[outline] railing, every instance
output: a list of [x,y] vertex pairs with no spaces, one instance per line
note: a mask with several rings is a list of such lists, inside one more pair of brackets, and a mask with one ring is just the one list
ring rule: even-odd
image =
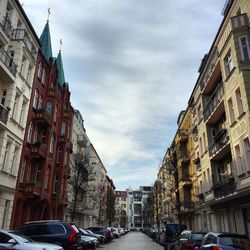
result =
[[10,38],[11,38],[13,30],[11,21],[8,15],[7,14],[4,18],[3,16],[3,22],[2,20],[1,26],[5,34]]
[[188,133],[189,132],[185,129],[180,129],[178,130],[178,134],[180,138],[181,139],[187,139]]
[[219,198],[227,196],[234,193],[236,190],[236,184],[233,178],[229,178],[227,182],[223,183],[219,183],[215,185],[214,184],[213,190],[214,188],[214,194],[215,198]]
[[35,58],[36,54],[36,51],[32,42],[25,29],[15,29],[13,32],[12,39],[15,40],[22,40],[30,52],[33,58]]
[[203,111],[204,122],[205,121],[206,121],[214,111],[217,107],[224,95],[224,91],[222,82],[220,82],[211,96]]
[[192,181],[191,180],[189,173],[182,173],[179,178],[179,181],[184,182]]
[[15,76],[17,71],[16,69],[17,67],[15,63],[14,64],[13,60],[4,49],[0,44],[0,59],[13,75]]
[[5,108],[1,103],[0,105],[0,121],[4,123],[6,125],[7,124],[8,116],[9,112],[7,108]]
[[209,146],[209,152],[210,156],[213,156],[215,154],[228,143],[229,139],[229,136],[227,135],[227,131],[226,129],[222,129],[214,138],[214,140]]
[[181,202],[180,205],[181,209],[193,209],[194,207],[194,202],[190,201],[183,201],[185,202]]
[[37,143],[31,144],[31,151],[33,155],[33,156],[38,157],[38,156],[40,157],[41,156],[42,158],[46,158],[47,151],[47,147],[46,145],[39,142],[35,142]]
[[36,110],[36,118],[41,121],[44,122],[46,122],[47,125],[50,125],[51,124],[51,120],[52,118],[50,114],[48,113],[46,109],[40,109]]
[[87,147],[87,141],[84,135],[85,134],[80,134],[78,135],[77,136],[77,142],[80,147],[85,148]]
[[246,13],[242,13],[244,14],[241,14],[231,17],[231,22],[233,31],[235,29],[236,29],[244,27],[248,27],[249,23],[248,21],[248,17]]
[[[201,90],[203,90],[207,83],[211,75],[214,70],[216,63],[219,57],[219,53],[217,48],[215,47],[209,56],[208,60],[209,61],[205,63],[208,65],[205,69],[206,73],[203,76],[200,82]],[[204,72],[204,68],[203,66],[200,73],[202,73],[203,70]]]

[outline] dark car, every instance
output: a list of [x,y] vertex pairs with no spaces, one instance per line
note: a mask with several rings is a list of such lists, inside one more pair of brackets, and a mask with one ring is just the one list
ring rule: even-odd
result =
[[62,221],[56,220],[48,220],[44,221],[36,221],[28,222],[17,228],[14,230],[24,235],[28,236],[35,241],[51,243],[56,244],[62,246],[66,250],[81,250],[81,246],[80,242],[81,238],[78,228],[74,224]]
[[110,230],[105,227],[88,227],[90,228],[86,228],[96,234],[100,234],[104,236],[105,236],[105,242],[108,242],[113,240],[112,232]]
[[176,241],[183,230],[187,229],[186,225],[173,223],[168,223],[164,229],[163,227],[163,230],[161,234],[160,240],[161,244],[165,247],[163,248],[168,250],[172,243]]
[[235,234],[229,233],[216,233],[208,232],[204,237],[201,244],[201,247],[196,249],[203,250],[249,250],[250,248],[250,241],[246,235]]
[[205,233],[201,232],[193,232],[190,230],[184,230],[180,235],[177,241],[176,241],[168,248],[171,250],[193,250],[197,247],[200,247],[201,245],[202,240],[205,235]]
[[89,230],[83,229],[85,231],[90,234],[91,237],[92,235],[98,238],[98,239],[100,243],[100,244],[104,244],[105,242],[105,236],[104,236],[100,234],[96,234]]

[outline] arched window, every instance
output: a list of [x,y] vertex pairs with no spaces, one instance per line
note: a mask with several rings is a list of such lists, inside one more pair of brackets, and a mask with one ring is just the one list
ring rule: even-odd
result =
[[31,121],[28,128],[27,141],[29,143],[31,143],[32,133],[33,125]]
[[37,89],[35,89],[35,92],[33,102],[33,108],[36,109],[37,109],[38,100],[39,94]]
[[53,154],[55,139],[55,137],[53,133],[50,140],[50,145],[49,149],[51,154]]
[[38,78],[41,79],[42,75],[42,64],[40,61],[38,71]]
[[33,143],[39,142],[38,141],[38,127],[36,126],[34,130],[34,134]]
[[44,86],[46,78],[45,68],[44,68],[42,73],[42,77],[41,82]]
[[24,178],[26,167],[27,161],[28,160],[24,159],[22,164],[20,176],[20,182],[23,183],[24,182]]

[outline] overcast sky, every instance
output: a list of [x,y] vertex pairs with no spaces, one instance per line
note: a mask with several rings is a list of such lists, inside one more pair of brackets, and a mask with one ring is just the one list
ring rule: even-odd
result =
[[226,0],[73,0],[38,0],[22,0],[21,2],[39,37],[47,19],[47,9],[51,8],[50,26],[52,42],[53,56],[57,55],[59,48],[59,39],[63,39],[62,54],[66,80],[69,84],[71,92],[71,100],[74,108],[79,109],[85,121],[85,126],[87,133],[118,190],[125,189],[129,187],[136,188],[142,185],[151,185],[155,181],[157,172],[162,159],[175,134],[177,126],[176,121],[180,111],[185,109],[194,85],[198,76],[197,72],[203,55],[208,52],[222,19],[221,12]]

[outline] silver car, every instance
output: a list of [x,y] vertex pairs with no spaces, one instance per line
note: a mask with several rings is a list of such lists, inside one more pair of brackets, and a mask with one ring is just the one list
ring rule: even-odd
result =
[[63,250],[63,248],[57,245],[56,245],[45,243],[36,242],[32,240],[26,236],[20,235],[13,231],[10,231],[0,230],[0,250],[6,249],[11,250]]

